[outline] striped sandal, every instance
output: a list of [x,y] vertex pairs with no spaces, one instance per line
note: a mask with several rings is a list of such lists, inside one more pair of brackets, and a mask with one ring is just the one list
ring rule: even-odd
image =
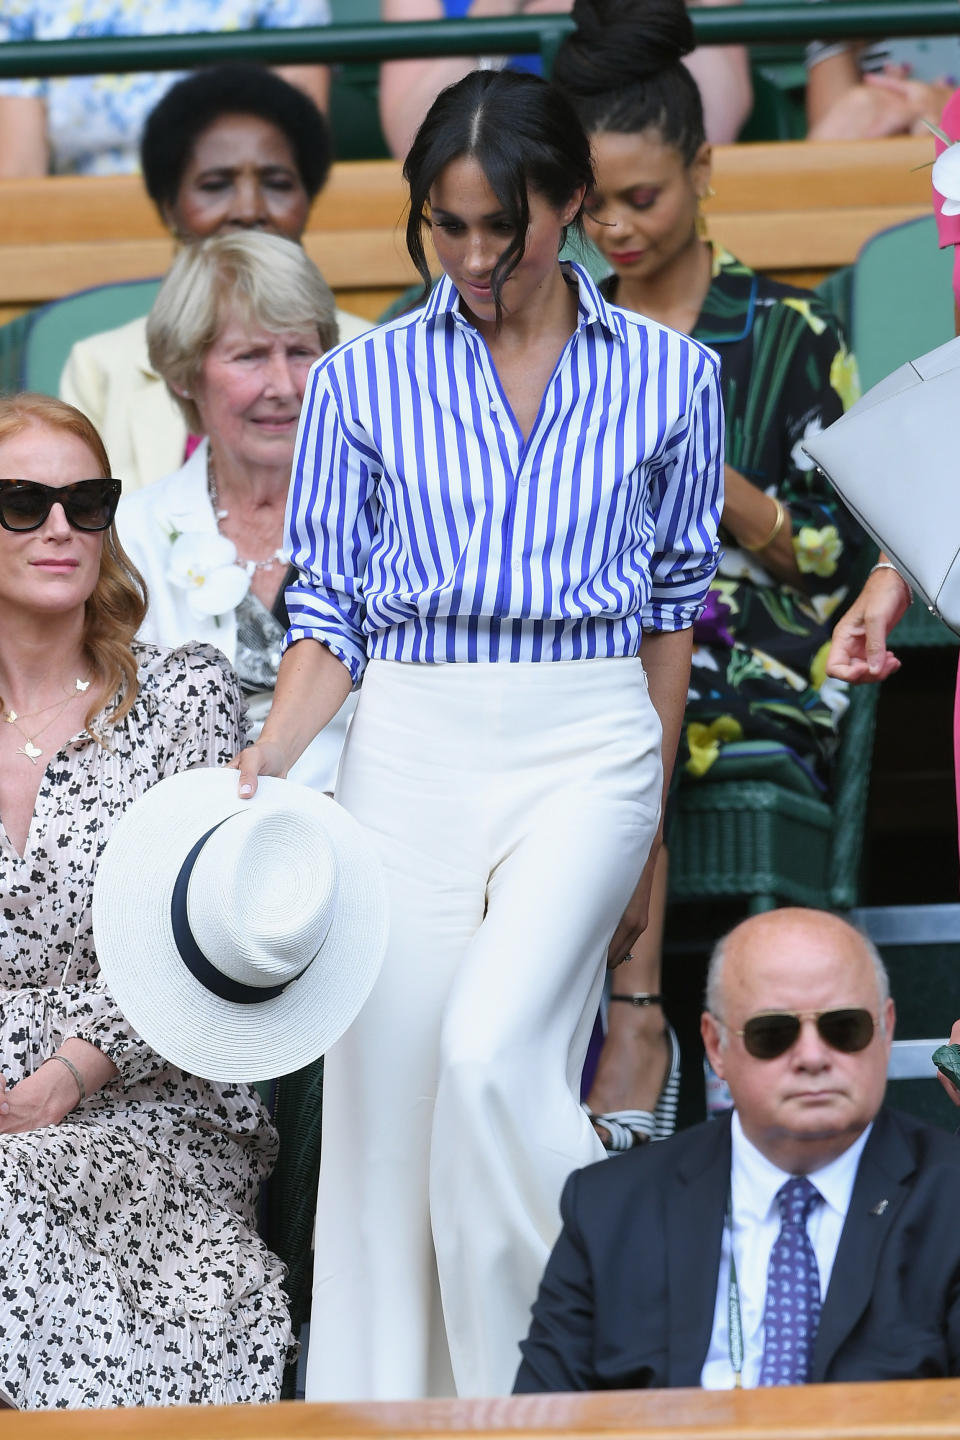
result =
[[[679,1042],[673,1027],[667,1024],[666,1033],[670,1054],[667,1075],[654,1111],[625,1109],[607,1113],[593,1113],[585,1103],[582,1108],[594,1124],[602,1126],[609,1137],[603,1141],[604,1148],[611,1153],[619,1153],[630,1149],[639,1144],[669,1138],[675,1131],[679,1097],[681,1062]],[[611,997],[636,1003],[652,1003],[660,997]]]

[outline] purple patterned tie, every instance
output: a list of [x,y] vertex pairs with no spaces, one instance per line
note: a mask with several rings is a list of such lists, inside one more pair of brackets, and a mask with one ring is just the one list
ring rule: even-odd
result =
[[809,1381],[813,1351],[821,1310],[820,1283],[816,1258],[806,1227],[808,1216],[822,1197],[807,1177],[799,1176],[788,1180],[777,1193],[781,1217],[781,1229],[770,1253],[764,1314],[765,1339],[759,1382],[759,1386],[800,1385]]

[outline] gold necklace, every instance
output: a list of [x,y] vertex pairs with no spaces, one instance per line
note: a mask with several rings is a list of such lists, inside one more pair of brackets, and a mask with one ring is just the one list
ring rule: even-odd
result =
[[[10,707],[2,715],[3,722],[13,725],[23,738],[25,743],[15,751],[15,755],[22,755],[35,765],[44,750],[35,742],[59,717],[70,701],[78,695],[86,692],[91,682],[77,677],[74,683],[74,689],[66,694],[64,698],[23,717]],[[28,735],[19,722],[22,718],[27,719],[44,714],[53,708],[55,712],[47,722],[32,735]]]

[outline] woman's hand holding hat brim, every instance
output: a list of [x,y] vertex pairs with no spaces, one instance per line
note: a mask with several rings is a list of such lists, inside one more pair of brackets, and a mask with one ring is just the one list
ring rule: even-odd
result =
[[250,799],[256,794],[259,775],[264,775],[282,779],[286,778],[288,768],[280,746],[273,742],[261,740],[243,749],[227,766],[239,772],[238,792],[241,798]]

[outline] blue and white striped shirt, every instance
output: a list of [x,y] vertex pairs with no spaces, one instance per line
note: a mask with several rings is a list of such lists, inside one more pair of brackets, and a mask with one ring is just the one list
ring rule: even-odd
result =
[[584,270],[572,265],[565,272],[579,287],[578,322],[556,365],[527,441],[519,431],[483,338],[460,312],[457,288],[444,277],[423,308],[334,349],[313,367],[304,400],[287,511],[288,551],[301,576],[285,593],[290,621],[286,644],[310,637],[326,643],[359,681],[368,656],[414,662],[555,660],[635,655],[645,629],[672,630],[691,626],[699,612],[717,562],[717,531],[722,507],[723,421],[717,356],[690,338],[606,303]]

